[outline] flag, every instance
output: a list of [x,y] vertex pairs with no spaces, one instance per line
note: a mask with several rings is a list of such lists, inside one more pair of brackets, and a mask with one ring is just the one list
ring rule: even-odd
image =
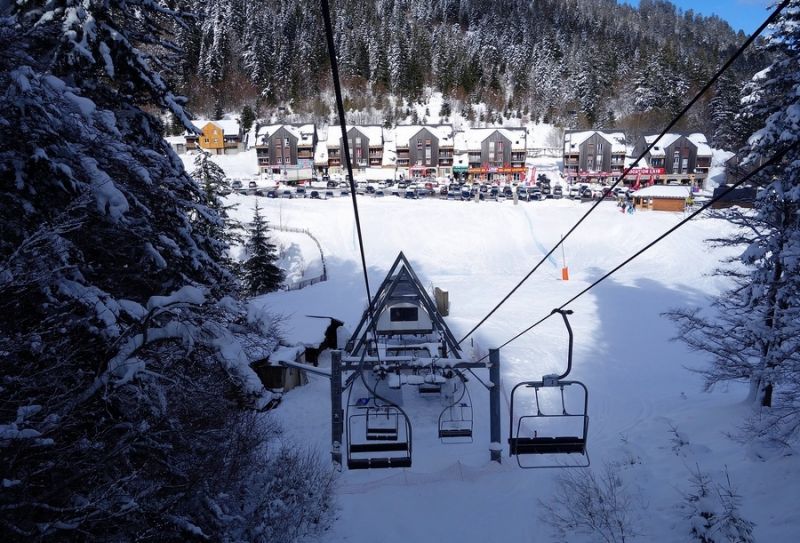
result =
[[638,191],[641,187],[640,178],[641,180],[641,174],[639,173],[637,173],[637,175],[635,183],[633,187],[634,192],[635,191]]

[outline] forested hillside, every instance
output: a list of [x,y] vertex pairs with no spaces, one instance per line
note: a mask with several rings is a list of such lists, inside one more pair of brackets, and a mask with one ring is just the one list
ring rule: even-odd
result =
[[[459,113],[471,118],[470,103],[485,102],[490,108],[485,121],[501,121],[501,115],[587,127],[625,127],[643,129],[657,126],[682,107],[690,94],[698,89],[746,38],[720,19],[681,11],[665,0],[641,0],[639,9],[610,0],[538,0],[527,2],[507,0],[333,0],[332,5],[336,41],[350,109],[375,108],[390,124],[409,114],[402,101],[419,99],[425,85],[442,91]],[[331,78],[319,3],[296,0],[207,0],[184,0],[185,8],[199,13],[192,25],[178,32],[177,41],[189,52],[178,76],[197,114],[213,115],[214,111],[239,111],[244,104],[255,105],[262,116],[281,106],[323,122],[331,112],[332,101],[328,99]],[[741,83],[766,64],[764,56],[752,52],[734,67],[729,77],[719,85],[716,100],[709,96],[680,129],[702,129],[718,139],[728,137],[729,111],[736,108]]]

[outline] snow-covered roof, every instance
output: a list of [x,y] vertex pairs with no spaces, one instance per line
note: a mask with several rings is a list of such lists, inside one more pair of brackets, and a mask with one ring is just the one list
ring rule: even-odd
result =
[[627,148],[625,142],[625,135],[621,132],[605,132],[594,130],[589,131],[573,132],[565,132],[564,141],[564,153],[578,152],[580,146],[593,135],[597,134],[610,144],[612,153],[627,153]]
[[403,126],[397,126],[394,130],[394,136],[395,146],[404,147],[408,147],[410,138],[417,134],[421,130],[426,129],[439,139],[439,147],[448,147],[453,146],[453,131],[452,126],[444,125],[427,126],[419,125],[407,125]]
[[482,143],[496,131],[511,141],[511,149],[517,151],[525,151],[526,147],[526,130],[523,128],[482,128],[480,129],[469,129],[456,135],[456,149],[465,150],[477,150],[481,149]]
[[705,135],[701,133],[694,133],[687,136],[687,140],[688,138],[697,148],[697,156],[710,157],[713,155],[711,147],[708,145],[707,140]]
[[665,153],[665,148],[671,145],[681,136],[680,134],[668,133],[659,139],[657,135],[644,136],[645,143],[649,146],[651,144],[656,141],[655,146],[651,149],[650,154],[653,157],[663,157]]
[[261,144],[264,138],[273,134],[282,128],[295,137],[296,137],[300,146],[309,146],[313,144],[314,128],[313,124],[298,125],[278,124],[259,127],[257,134],[257,142]]
[[284,342],[293,345],[301,345],[316,347],[324,341],[326,331],[331,322],[329,318],[319,318],[309,317],[302,314],[295,313],[288,315],[282,315],[281,320],[281,335]]
[[180,144],[185,144],[186,140],[185,141],[185,136],[167,136],[163,139],[169,143],[173,145]]
[[[383,128],[380,126],[355,126],[347,125],[347,132],[354,128],[358,130],[368,138],[371,146],[383,145]],[[328,147],[339,147],[341,136],[341,129],[339,125],[331,125],[328,129],[328,131],[326,143]]]
[[222,120],[209,120],[198,119],[192,120],[192,124],[200,130],[202,130],[206,125],[210,123],[215,125],[222,130],[224,136],[238,136],[240,133],[240,126],[238,121],[226,119]]
[[686,199],[691,193],[691,187],[682,185],[654,185],[634,192],[632,196],[643,197],[676,199]]

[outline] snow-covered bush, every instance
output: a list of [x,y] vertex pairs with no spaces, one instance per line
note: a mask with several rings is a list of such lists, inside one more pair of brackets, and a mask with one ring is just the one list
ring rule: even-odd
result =
[[548,502],[540,501],[544,511],[540,516],[540,520],[551,527],[558,536],[567,541],[574,532],[589,534],[599,541],[610,543],[623,543],[638,535],[636,524],[636,501],[620,475],[621,471],[616,464],[606,464],[598,477],[592,468],[566,469],[557,477],[557,490]]
[[684,502],[681,506],[682,515],[688,521],[691,540],[703,543],[752,543],[754,540],[752,535],[753,523],[742,518],[739,508],[741,498],[736,492],[731,483],[729,474],[725,471],[725,484],[716,484],[709,475],[696,466],[690,477],[690,488],[684,496]]

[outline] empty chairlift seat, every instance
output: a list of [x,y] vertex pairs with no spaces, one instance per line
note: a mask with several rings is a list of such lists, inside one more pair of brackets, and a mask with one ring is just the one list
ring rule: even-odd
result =
[[[520,383],[512,390],[510,402],[511,434],[508,441],[510,456],[516,456],[521,467],[587,467],[589,461],[586,447],[588,430],[588,391],[584,385],[577,381],[534,381]],[[519,458],[526,455],[543,455],[544,463],[532,465],[523,465]],[[585,462],[574,463],[565,456],[576,454],[585,456]]]

